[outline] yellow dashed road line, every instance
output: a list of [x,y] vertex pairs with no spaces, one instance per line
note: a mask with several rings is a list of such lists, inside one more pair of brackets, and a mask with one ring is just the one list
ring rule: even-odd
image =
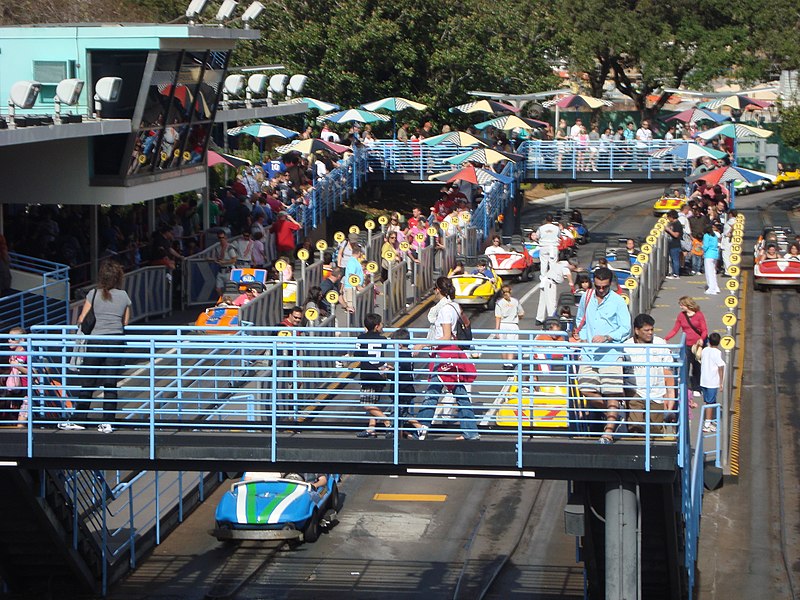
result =
[[447,496],[444,494],[414,494],[392,493],[376,493],[372,499],[376,501],[387,501],[410,502],[445,502]]
[[741,404],[743,372],[744,366],[746,319],[748,277],[744,276],[742,280],[742,296],[740,315],[737,332],[737,371],[733,404],[733,412],[731,420],[731,435],[729,459],[730,475],[739,477],[740,433]]

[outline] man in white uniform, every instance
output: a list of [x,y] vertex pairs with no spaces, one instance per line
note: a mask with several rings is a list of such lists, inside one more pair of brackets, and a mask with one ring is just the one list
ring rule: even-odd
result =
[[536,318],[537,325],[543,325],[546,318],[555,315],[557,300],[557,285],[561,283],[566,279],[574,289],[574,284],[572,272],[578,270],[578,266],[577,259],[572,258],[568,261],[558,261],[547,273],[540,276],[541,282],[541,286]]
[[535,234],[539,244],[540,268],[542,277],[544,277],[555,264],[558,256],[558,248],[560,232],[559,226],[553,223],[553,215],[547,214],[545,218],[545,223],[538,228]]

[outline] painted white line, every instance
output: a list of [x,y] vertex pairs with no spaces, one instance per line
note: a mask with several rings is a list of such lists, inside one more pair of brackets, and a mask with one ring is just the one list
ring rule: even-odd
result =
[[530,290],[519,300],[520,304],[524,304],[533,294],[541,288],[541,282],[539,282]]

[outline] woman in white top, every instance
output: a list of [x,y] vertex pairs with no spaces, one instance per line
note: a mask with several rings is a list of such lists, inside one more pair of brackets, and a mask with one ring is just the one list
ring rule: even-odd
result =
[[499,235],[492,236],[491,245],[487,247],[485,251],[485,255],[489,255],[507,253],[507,252],[502,246],[501,239]]
[[[518,333],[519,329],[519,319],[524,316],[524,312],[518,300],[511,297],[511,287],[505,284],[502,289],[502,298],[497,301],[495,305],[495,328],[500,331],[497,335],[497,338],[503,340],[517,340],[519,337]],[[504,361],[503,369],[513,369],[513,360],[515,356],[513,353],[502,353],[501,356]]]

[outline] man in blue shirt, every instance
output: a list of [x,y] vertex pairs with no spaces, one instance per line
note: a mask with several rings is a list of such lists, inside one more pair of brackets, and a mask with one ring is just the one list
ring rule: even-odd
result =
[[619,405],[623,395],[623,370],[621,350],[607,344],[620,344],[631,336],[631,320],[627,305],[621,295],[611,292],[611,283],[614,276],[610,269],[601,266],[594,273],[594,288],[585,294],[581,300],[576,317],[577,325],[572,334],[573,340],[583,342],[581,352],[578,385],[581,392],[588,400],[591,408],[605,410],[605,427],[600,442],[606,444],[612,443],[617,427]]
[[476,267],[471,271],[471,275],[479,275],[487,278],[489,281],[494,282],[496,277],[494,272],[488,265],[487,259],[479,259]]

